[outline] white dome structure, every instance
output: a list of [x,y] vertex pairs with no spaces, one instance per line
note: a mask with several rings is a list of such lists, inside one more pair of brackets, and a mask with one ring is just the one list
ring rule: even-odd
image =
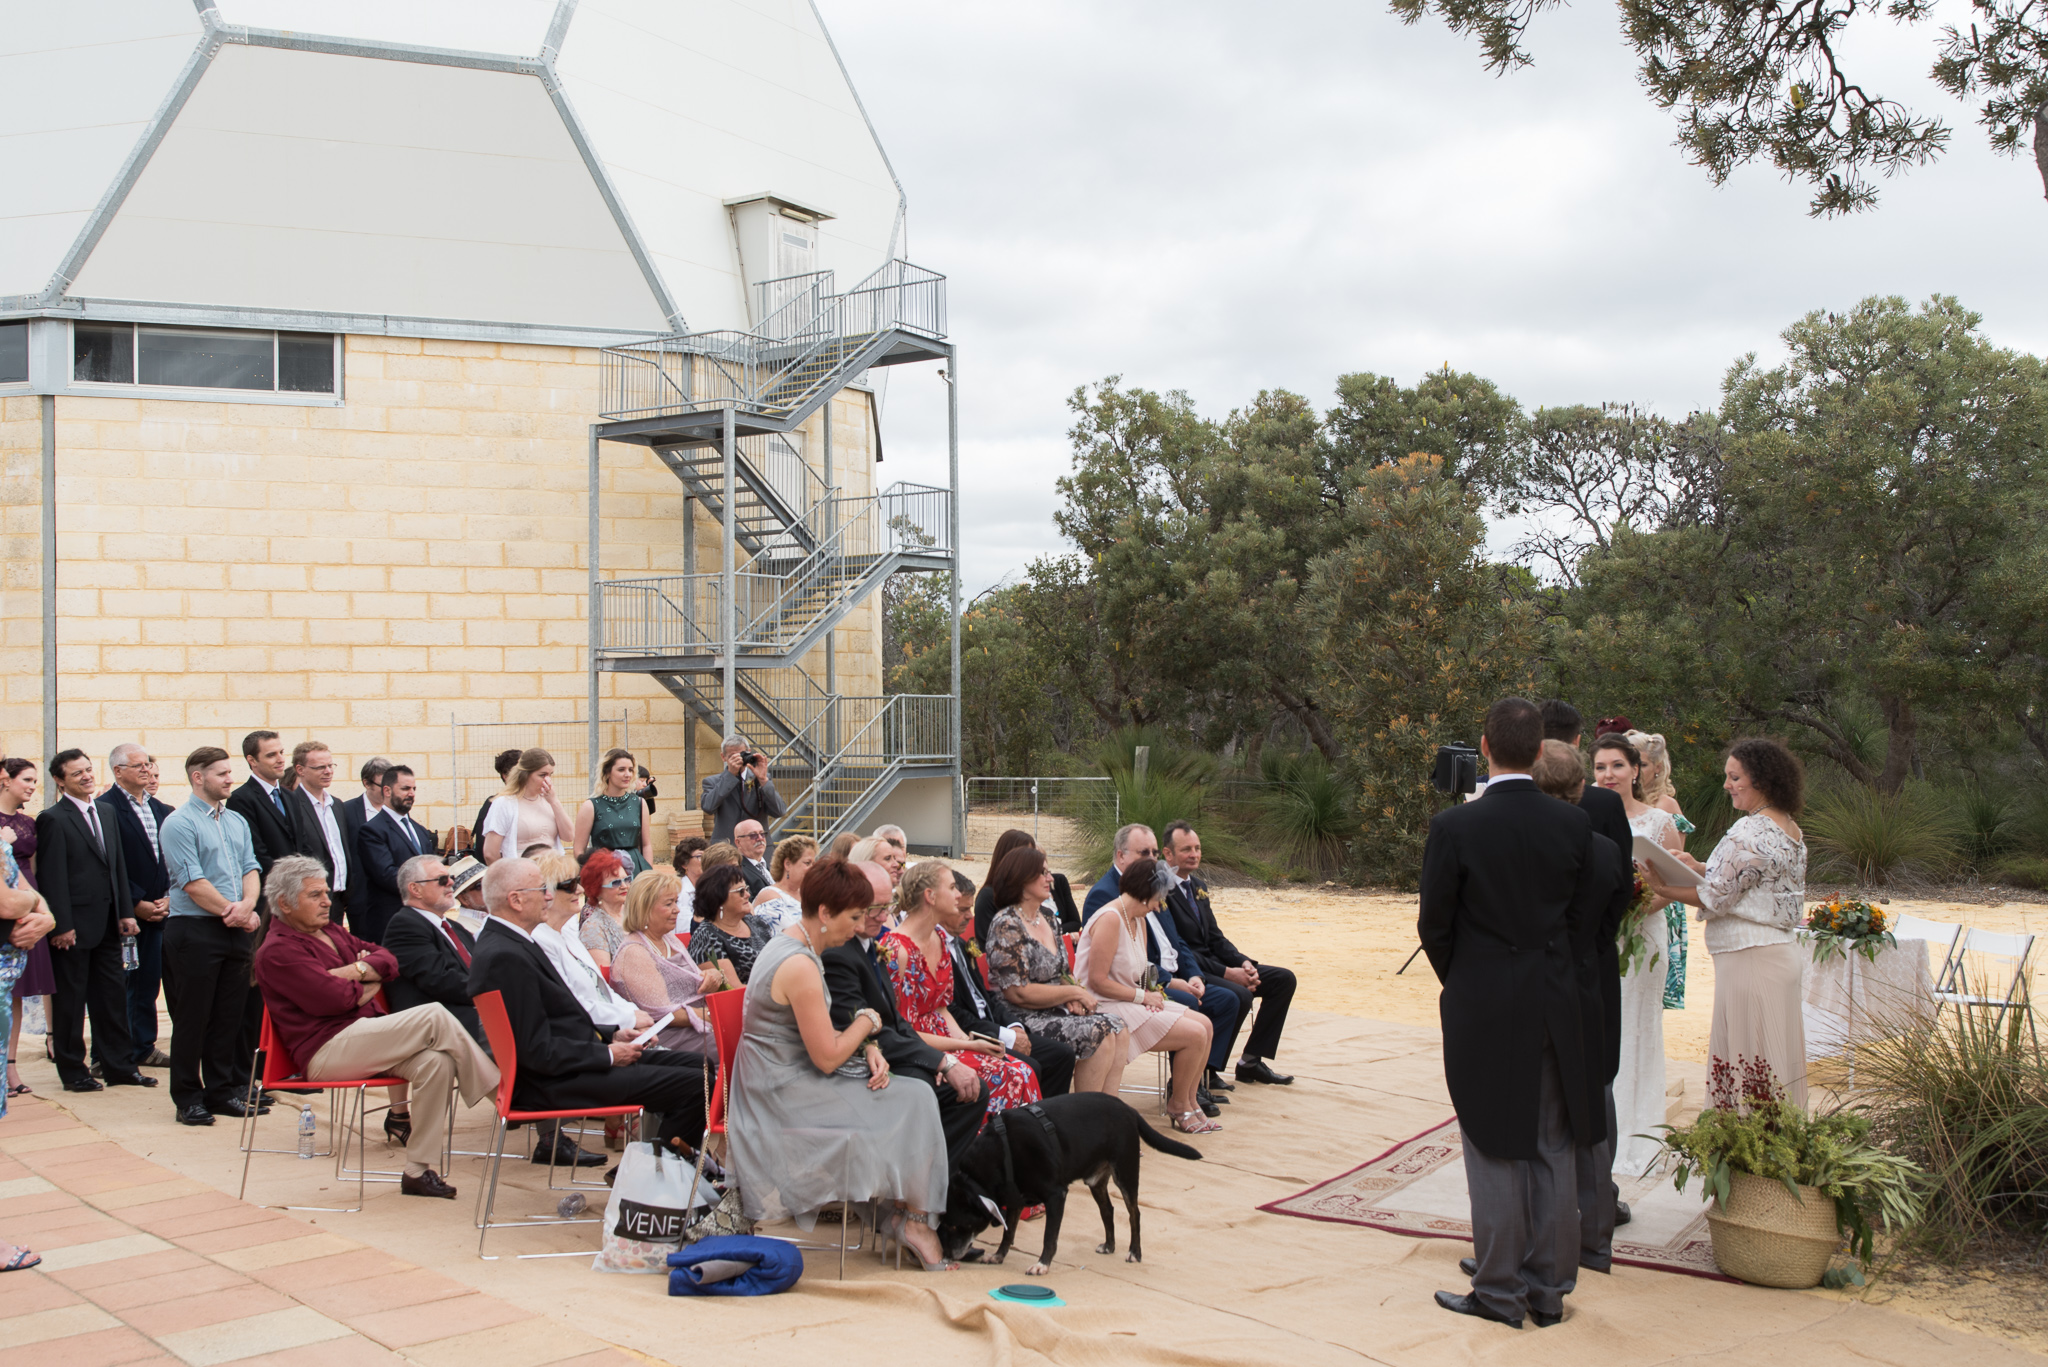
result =
[[[568,341],[749,326],[752,281],[814,269],[863,278],[900,249],[903,196],[813,5],[798,0],[475,0],[465,4],[294,0],[98,0],[90,6],[11,0],[0,28],[0,116],[10,192],[0,210],[0,315],[56,310],[143,322]],[[747,261],[741,204],[772,199],[809,230],[802,261]]]

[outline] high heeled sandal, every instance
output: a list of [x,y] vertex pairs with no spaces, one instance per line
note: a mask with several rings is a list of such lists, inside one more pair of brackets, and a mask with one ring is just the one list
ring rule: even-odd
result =
[[383,1127],[388,1142],[396,1146],[403,1147],[409,1143],[412,1127],[409,1113],[399,1114],[387,1111]]
[[1184,1112],[1168,1112],[1172,1127],[1181,1133],[1195,1135],[1221,1131],[1223,1127],[1218,1123],[1206,1119],[1199,1110]]
[[926,1272],[959,1271],[960,1264],[943,1256],[936,1262],[926,1261],[916,1247],[903,1237],[903,1231],[908,1219],[908,1212],[899,1207],[886,1214],[877,1227],[878,1239],[885,1239],[910,1252]]

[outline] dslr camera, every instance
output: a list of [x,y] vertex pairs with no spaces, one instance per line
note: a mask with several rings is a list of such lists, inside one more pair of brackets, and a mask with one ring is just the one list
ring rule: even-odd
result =
[[1430,780],[1437,791],[1451,795],[1471,794],[1476,790],[1479,753],[1475,747],[1459,744],[1449,744],[1438,747]]

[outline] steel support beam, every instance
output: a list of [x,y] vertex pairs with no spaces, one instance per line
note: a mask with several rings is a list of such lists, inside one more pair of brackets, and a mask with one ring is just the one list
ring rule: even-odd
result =
[[588,553],[588,725],[589,773],[596,775],[600,749],[599,705],[599,653],[603,645],[601,574],[601,495],[600,425],[592,423],[589,428],[587,481]]
[[946,364],[949,474],[949,543],[953,562],[950,577],[949,631],[950,675],[950,742],[955,768],[953,803],[952,857],[965,857],[965,802],[961,694],[961,612],[962,598],[960,516],[960,481],[957,360],[957,349],[950,354]]
[[736,412],[729,404],[723,409],[722,440],[723,472],[722,601],[723,665],[722,703],[723,737],[735,734],[737,702],[736,694],[738,617],[736,596],[737,582],[736,542]]
[[[55,396],[41,395],[41,481],[42,737],[41,763],[58,752],[57,531]],[[44,784],[46,804],[56,799],[58,788],[54,782]]]

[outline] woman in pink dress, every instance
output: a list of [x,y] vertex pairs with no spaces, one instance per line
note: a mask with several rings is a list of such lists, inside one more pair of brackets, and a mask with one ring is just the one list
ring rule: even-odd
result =
[[[1213,1132],[1223,1128],[1202,1115],[1195,1096],[1211,1049],[1211,1028],[1208,1018],[1168,999],[1162,989],[1146,980],[1151,967],[1146,953],[1147,917],[1158,911],[1170,886],[1163,866],[1153,859],[1139,859],[1120,875],[1120,896],[1099,909],[1083,929],[1076,952],[1074,976],[1098,998],[1097,1010],[1123,1018],[1128,1049],[1125,1063],[1148,1051],[1168,1051],[1173,1059],[1168,1114],[1175,1128],[1190,1135]],[[1113,1070],[1107,1087],[1113,1091],[1120,1083],[1120,1070]]]
[[967,1036],[949,1011],[954,992],[953,966],[945,945],[942,920],[959,920],[958,896],[950,867],[935,860],[921,863],[907,871],[897,892],[901,904],[909,909],[898,929],[883,937],[880,952],[900,1015],[933,1049],[956,1055],[979,1075],[986,1102],[985,1115],[1039,1100],[1042,1095],[1036,1074],[1029,1065],[1008,1055],[999,1042]]

